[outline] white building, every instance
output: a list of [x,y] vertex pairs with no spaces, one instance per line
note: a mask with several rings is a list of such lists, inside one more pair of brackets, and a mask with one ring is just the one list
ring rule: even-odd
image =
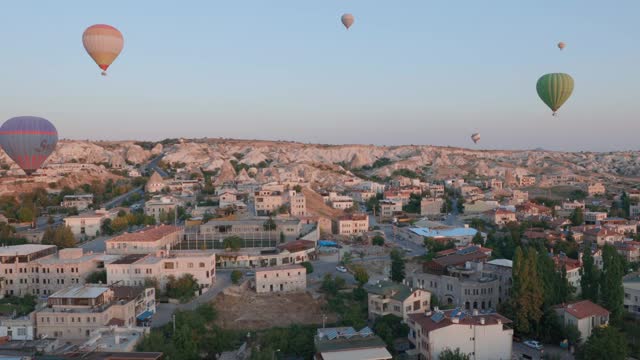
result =
[[560,318],[562,319],[565,326],[570,324],[576,326],[580,332],[583,343],[592,333],[595,328],[607,326],[609,321],[609,311],[602,307],[588,300],[583,300],[576,302],[556,307],[555,309]]
[[513,330],[509,325],[512,321],[499,314],[495,313],[480,314],[476,311],[470,313],[456,310],[437,311],[409,315],[408,323],[410,330],[408,338],[416,347],[421,359],[438,359],[441,353],[447,349],[455,350],[459,349],[463,354],[467,354],[472,360],[482,360],[486,359],[499,360],[510,360],[512,356]]
[[163,250],[174,247],[180,240],[180,236],[182,228],[170,225],[159,225],[161,226],[149,227],[133,233],[126,233],[112,238],[105,241],[106,253],[111,254],[125,255],[130,254],[146,254],[155,253],[159,250]]
[[61,202],[61,206],[65,208],[71,208],[75,207],[78,211],[82,211],[87,209],[93,204],[94,196],[91,194],[81,194],[79,195],[67,195],[63,197],[63,201]]
[[408,285],[396,283],[391,281],[379,281],[374,284],[366,284],[364,287],[368,294],[368,316],[370,320],[387,315],[391,314],[401,318],[406,322],[409,314],[422,313],[430,309],[430,302],[431,292],[417,288],[410,288]]
[[118,284],[130,286],[143,286],[147,279],[156,279],[161,289],[165,289],[170,275],[177,279],[186,274],[192,274],[201,289],[208,288],[214,284],[216,275],[216,260],[214,251],[186,251],[159,251],[155,254],[138,254],[128,255],[106,265],[107,279],[107,284]]
[[103,209],[64,218],[65,226],[69,227],[76,238],[77,239],[84,239],[88,237],[99,236],[101,229],[101,227],[105,220],[113,216],[107,211]]
[[144,207],[144,211],[145,215],[152,216],[155,218],[156,222],[160,222],[162,215],[167,216],[171,213],[175,214],[176,208],[182,205],[182,202],[176,198],[171,196],[156,196],[151,199],[145,203]]
[[302,265],[293,265],[279,266],[275,267],[257,268],[255,272],[256,292],[260,293],[283,292],[302,291],[306,290],[306,268]]
[[9,337],[13,341],[29,341],[35,339],[35,327],[32,319],[28,315],[23,317],[15,318],[0,319],[0,337]]
[[395,212],[401,212],[403,205],[401,201],[384,200],[379,201],[381,218],[386,219],[393,219]]
[[361,233],[367,232],[369,228],[369,219],[367,214],[352,214],[340,217],[337,221],[334,222],[334,233],[341,235],[355,235]]
[[624,296],[624,306],[625,310],[632,314],[636,316],[640,316],[640,273],[632,273],[627,275],[623,278]]

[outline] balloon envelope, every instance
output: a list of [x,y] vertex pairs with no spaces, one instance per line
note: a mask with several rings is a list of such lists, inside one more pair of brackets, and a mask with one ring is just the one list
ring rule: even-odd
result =
[[557,45],[560,50],[563,50],[565,48],[566,44],[563,42],[559,42],[558,45]]
[[347,13],[343,15],[342,14],[341,20],[344,26],[348,29],[351,27],[355,20],[353,15],[348,13]]
[[103,71],[106,71],[120,53],[124,44],[124,40],[122,35],[119,30],[109,25],[101,24],[91,26],[84,31],[82,39],[84,47],[90,56]]
[[552,73],[550,74],[546,74],[539,78],[536,86],[537,92],[542,101],[555,113],[568,99],[571,95],[574,88],[574,80],[570,75],[562,73]]
[[57,131],[54,125],[47,120],[39,117],[26,116],[12,118],[6,121],[0,128],[0,144],[9,157],[13,160],[29,175],[38,169],[55,149],[58,139]]
[[480,135],[479,133],[475,133],[473,135],[472,133],[471,139],[475,142],[473,143],[477,143],[480,139]]

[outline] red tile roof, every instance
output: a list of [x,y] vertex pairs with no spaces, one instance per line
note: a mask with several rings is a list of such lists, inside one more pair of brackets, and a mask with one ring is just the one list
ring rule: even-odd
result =
[[[500,323],[503,324],[507,324],[512,322],[511,320],[497,313],[485,314],[481,314],[474,316],[468,313],[456,324],[451,320],[451,316],[454,310],[443,311],[444,318],[437,322],[431,319],[434,313],[430,316],[425,315],[424,313],[410,314],[409,317],[410,321],[414,322],[420,325],[424,333],[428,333],[435,330],[453,325],[482,326],[495,325]],[[484,325],[480,322],[484,319]]]
[[555,264],[557,270],[561,270],[563,266],[565,267],[567,271],[569,271],[577,269],[581,267],[581,262],[578,260],[573,259],[566,256],[561,255],[557,255],[553,257],[553,260]]
[[166,236],[176,232],[180,231],[180,228],[175,226],[169,225],[161,225],[154,227],[150,228],[146,228],[137,232],[131,233],[126,233],[115,237],[106,241],[107,242],[152,242],[157,241]]
[[601,306],[594,303],[588,300],[581,301],[559,306],[561,308],[566,312],[579,319],[594,316],[608,316],[610,312]]

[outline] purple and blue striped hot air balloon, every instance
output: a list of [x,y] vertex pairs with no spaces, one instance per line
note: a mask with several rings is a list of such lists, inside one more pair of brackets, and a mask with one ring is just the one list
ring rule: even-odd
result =
[[29,176],[38,169],[55,149],[58,139],[58,134],[54,125],[46,119],[32,116],[21,116],[8,119],[0,128],[0,145],[10,158],[14,160],[25,172]]

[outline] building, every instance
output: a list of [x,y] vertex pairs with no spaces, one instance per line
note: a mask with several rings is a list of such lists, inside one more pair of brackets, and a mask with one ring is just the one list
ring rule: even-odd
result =
[[300,236],[303,226],[301,219],[272,219],[256,217],[247,219],[229,220],[213,219],[202,225],[195,227],[185,228],[184,239],[187,242],[200,245],[196,249],[200,248],[205,244],[207,248],[219,249],[223,249],[223,240],[228,237],[233,236],[241,237],[244,241],[244,248],[275,247],[280,241],[280,234],[284,235],[286,241],[294,241]]
[[172,196],[155,196],[149,200],[145,202],[144,209],[145,215],[152,216],[155,218],[156,222],[166,221],[166,219],[170,214],[174,216],[178,206],[182,206],[182,202],[176,198]]
[[555,307],[555,310],[565,326],[570,325],[576,326],[580,332],[582,341],[585,341],[592,333],[594,329],[598,327],[607,326],[609,321],[609,311],[602,307],[588,300],[584,300],[571,303],[559,305]]
[[527,187],[535,185],[536,181],[536,177],[535,176],[531,176],[525,175],[519,177],[519,185],[522,187]]
[[35,333],[36,333],[33,319],[28,316],[21,317],[0,319],[0,337],[9,337],[13,341],[30,341],[35,339]]
[[586,224],[596,224],[605,219],[609,216],[606,212],[601,212],[587,211],[585,212],[584,213],[584,220]]
[[170,225],[159,225],[161,226],[148,227],[136,232],[123,234],[112,238],[105,241],[106,251],[107,254],[127,255],[128,254],[146,254],[155,253],[159,250],[164,250],[172,248],[179,242],[182,229],[178,227]]
[[161,176],[158,172],[154,171],[154,172],[147,182],[145,186],[145,193],[151,193],[149,194],[157,193],[161,192],[166,186],[164,181]]
[[488,187],[494,190],[499,190],[503,189],[503,181],[499,180],[500,179],[491,179],[488,185],[489,185]]
[[629,208],[630,213],[630,217],[635,218],[640,218],[640,205],[630,205],[630,210]]
[[576,209],[580,209],[585,210],[585,203],[582,201],[573,200],[572,202],[562,202],[562,209],[565,210],[572,211]]
[[294,193],[290,198],[290,212],[292,216],[299,217],[303,217],[308,215],[306,204],[306,198],[303,193]]
[[366,327],[358,331],[351,327],[340,327],[338,328],[325,328],[317,329],[317,334],[314,338],[315,347],[317,352],[314,358],[316,360],[390,360],[393,358],[386,348],[385,342],[380,338],[374,334],[370,328]]
[[53,337],[62,340],[72,340],[87,339],[91,337],[92,332],[105,327],[124,327],[136,325],[136,309],[145,293],[144,288],[138,288],[136,295],[133,299],[128,292],[125,296],[119,296],[119,291],[112,287],[101,285],[78,285],[68,287],[57,292],[48,297],[47,302],[48,306],[34,312],[34,316],[39,336]]
[[177,279],[186,274],[192,274],[201,289],[208,288],[214,284],[216,275],[216,259],[214,251],[194,251],[182,250],[180,251],[159,251],[154,254],[137,254],[127,255],[106,265],[107,279],[107,284],[117,284],[129,286],[143,286],[148,279],[155,279],[161,289],[165,289],[171,275]]
[[497,259],[485,264],[482,257],[479,261],[466,261],[461,265],[455,264],[461,262],[455,257],[446,257],[437,258],[445,265],[451,261],[453,265],[447,265],[443,271],[435,267],[426,267],[426,271],[422,273],[415,273],[412,280],[414,287],[427,290],[437,297],[440,303],[449,306],[454,306],[467,310],[479,309],[483,310],[494,309],[504,301],[509,300],[512,283],[512,264],[510,260],[502,259]]
[[587,186],[587,192],[589,196],[592,196],[605,195],[606,191],[605,186],[601,183],[592,183]]
[[515,190],[513,190],[512,193],[511,198],[513,203],[517,205],[525,202],[529,200],[529,195],[527,191]]
[[517,222],[516,213],[502,208],[499,208],[492,211],[488,212],[488,217],[491,222],[499,226],[503,226],[511,222]]
[[376,197],[376,192],[364,190],[360,190],[356,189],[352,190],[350,194],[354,201],[358,202],[363,203],[367,202],[370,198]]
[[432,238],[436,240],[440,239],[454,242],[457,245],[465,245],[470,244],[473,238],[478,232],[476,229],[468,227],[468,224],[463,227],[450,227],[446,226],[436,227],[429,227],[409,228],[406,233],[410,240],[422,244],[425,237]]
[[384,199],[396,202],[400,202],[404,205],[408,205],[410,198],[410,193],[401,191],[389,190],[391,191],[385,191],[384,194]]
[[397,283],[390,281],[378,281],[377,283],[363,285],[368,294],[368,315],[370,320],[374,320],[375,318],[391,314],[399,317],[406,321],[409,314],[428,311],[430,308],[430,303],[431,293],[422,289],[409,287],[408,285]]
[[427,188],[428,192],[431,197],[439,198],[444,196],[445,192],[445,186],[441,184],[429,184]]
[[354,235],[362,233],[367,232],[369,228],[369,219],[367,214],[352,214],[340,217],[335,221],[333,225],[334,229],[333,230],[335,234],[342,235]]
[[90,212],[88,212],[73,216],[64,217],[64,224],[70,228],[76,239],[86,239],[86,238],[100,235],[101,227],[105,220],[111,217],[110,213],[103,209]]
[[581,268],[581,261],[579,260],[572,259],[563,254],[559,254],[552,257],[552,259],[555,265],[556,271],[560,272],[565,267],[567,280],[571,286],[575,288],[577,293],[579,293],[581,288],[580,282],[581,278],[580,270]]
[[619,241],[612,244],[619,254],[623,256],[628,263],[632,263],[635,262],[640,261],[640,242],[634,241]]
[[103,268],[105,263],[116,259],[97,253],[88,253],[84,254],[82,248],[70,248],[58,250],[55,245],[17,245],[0,248],[0,275],[4,280],[2,286],[2,295],[23,296],[28,294],[33,295],[49,295],[70,285],[84,284],[87,276],[96,271]]
[[254,193],[254,198],[255,208],[257,215],[268,215],[273,213],[277,213],[279,208],[285,204],[285,200],[282,192],[278,191],[265,190],[261,190]]
[[410,329],[409,340],[414,344],[421,359],[438,359],[441,353],[447,349],[453,350],[458,349],[472,360],[482,360],[486,359],[499,360],[510,360],[512,356],[513,330],[510,326],[511,320],[497,313],[491,312],[481,313],[477,311],[467,312],[455,309],[444,311],[436,311],[409,315],[408,324]]
[[593,243],[597,243],[599,246],[603,246],[607,243],[612,244],[616,242],[623,241],[626,235],[624,235],[612,230],[610,230],[604,227],[596,227],[594,228],[588,229],[583,232],[583,237],[584,241],[589,241]]
[[387,200],[379,200],[380,209],[380,213],[381,219],[389,220],[393,218],[395,214],[402,211],[402,207],[403,205],[401,201]]
[[67,195],[63,197],[63,201],[61,202],[60,206],[66,208],[75,208],[79,211],[83,211],[90,207],[93,203],[94,197],[92,194],[82,194],[78,195]]
[[300,291],[306,291],[306,270],[305,266],[293,264],[293,265],[278,266],[274,267],[258,268],[255,271],[255,288],[257,293],[287,292]]
[[440,198],[423,198],[420,203],[421,207],[421,216],[437,215],[442,212],[442,207],[444,203],[444,200]]
[[636,317],[640,316],[640,273],[636,272],[625,275],[623,279],[624,297],[624,301],[623,301],[625,310]]

